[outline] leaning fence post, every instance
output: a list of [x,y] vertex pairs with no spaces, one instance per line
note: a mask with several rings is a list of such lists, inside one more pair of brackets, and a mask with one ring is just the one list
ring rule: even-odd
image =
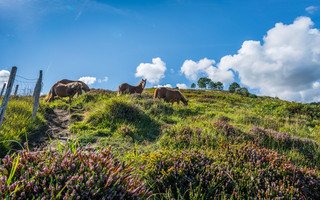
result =
[[4,83],[1,91],[0,98],[2,96],[4,91],[6,87],[6,83]]
[[16,85],[15,89],[14,96],[17,96],[17,93],[19,85]]
[[41,92],[42,84],[42,70],[40,70],[40,73],[39,78],[36,84],[34,92],[34,100],[33,113],[32,117],[33,119],[36,115],[39,104],[40,92]]
[[0,129],[3,121],[3,120],[5,112],[6,107],[10,96],[14,81],[17,69],[17,67],[15,66],[13,67],[12,67],[9,78],[7,89],[3,100],[0,108]]

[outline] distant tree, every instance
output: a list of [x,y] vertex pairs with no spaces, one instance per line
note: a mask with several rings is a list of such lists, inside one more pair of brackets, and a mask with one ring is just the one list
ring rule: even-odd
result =
[[235,91],[235,93],[243,96],[248,97],[250,93],[249,92],[247,88],[243,87],[241,88],[237,88]]
[[234,82],[229,86],[229,91],[233,93],[235,92],[237,88],[240,88],[240,85],[238,83]]
[[257,95],[253,94],[250,93],[248,97],[253,98],[257,98]]
[[199,88],[206,88],[209,83],[211,80],[209,78],[203,77],[198,80],[198,84]]
[[194,83],[192,83],[191,86],[192,89],[196,88],[196,84]]
[[209,88],[213,90],[216,90],[217,88],[217,84],[215,82],[211,81],[210,81],[208,85]]
[[222,82],[218,81],[217,83],[216,81],[216,86],[217,90],[223,90],[223,86],[224,87]]

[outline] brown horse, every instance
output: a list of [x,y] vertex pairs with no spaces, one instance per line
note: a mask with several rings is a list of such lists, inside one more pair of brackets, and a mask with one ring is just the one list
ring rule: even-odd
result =
[[173,104],[175,102],[177,102],[178,105],[180,101],[182,101],[186,107],[188,104],[188,100],[185,99],[185,98],[180,91],[172,90],[169,89],[164,87],[159,87],[161,88],[157,88],[154,93],[154,98],[164,99],[167,102],[171,102]]
[[62,79],[62,80],[56,82],[59,83],[66,84],[74,82],[77,82],[81,84],[82,85],[82,89],[86,92],[90,91],[90,89],[87,84],[84,83],[84,82],[77,80],[79,81],[74,81],[66,79]]
[[126,93],[130,94],[137,93],[141,94],[146,85],[146,80],[148,79],[143,79],[137,84],[139,85],[133,86],[126,83],[121,84],[118,88],[118,92],[117,96],[121,96],[119,95]]
[[54,97],[56,96],[63,97],[69,97],[69,100],[67,101],[71,102],[72,97],[77,93],[82,90],[82,84],[78,82],[72,82],[67,84],[59,83],[54,84],[50,90],[46,98],[47,101],[54,101]]
[[82,90],[84,90],[86,92],[90,91],[90,89],[84,82],[80,81],[74,81],[66,79],[62,79],[62,80],[56,82],[51,88],[48,94],[46,99],[51,99],[50,101],[54,100],[50,98],[54,98],[54,96],[57,96],[53,94],[54,88],[60,83],[64,84],[75,83],[79,83],[81,85],[81,89],[77,91],[78,96],[82,94]]

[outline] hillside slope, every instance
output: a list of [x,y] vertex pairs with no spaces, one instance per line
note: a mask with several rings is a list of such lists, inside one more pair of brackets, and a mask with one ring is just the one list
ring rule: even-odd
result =
[[316,106],[283,101],[275,98],[263,97],[252,98],[244,97],[224,91],[196,90],[181,90],[190,103],[187,107],[177,104],[172,105],[152,97],[153,89],[146,89],[142,95],[125,95],[117,97],[115,92],[100,90],[94,90],[75,99],[70,105],[64,100],[57,100],[53,103],[42,102],[41,107],[44,115],[51,113],[55,109],[60,109],[68,111],[70,115],[69,138],[73,141],[66,144],[66,150],[72,146],[83,146],[87,148],[98,150],[110,146],[117,157],[124,162],[131,162],[135,169],[133,175],[140,174],[140,180],[147,184],[146,189],[152,195],[148,198],[173,199],[208,199],[214,196],[218,198],[272,198],[276,197],[291,198],[306,198],[316,199],[320,197],[320,179],[319,175],[320,159],[320,108]]

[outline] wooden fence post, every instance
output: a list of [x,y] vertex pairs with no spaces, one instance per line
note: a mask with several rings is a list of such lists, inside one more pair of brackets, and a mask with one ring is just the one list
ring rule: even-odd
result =
[[1,91],[0,98],[2,96],[4,91],[6,87],[6,83],[4,83]]
[[3,100],[0,108],[0,129],[3,121],[3,120],[5,112],[6,107],[10,96],[14,81],[17,69],[17,67],[15,66],[13,67],[12,67],[9,78],[7,89]]
[[36,84],[34,92],[34,100],[33,113],[32,117],[33,119],[36,115],[39,104],[39,100],[42,86],[42,70],[40,70],[40,73],[39,78]]
[[17,93],[19,85],[16,85],[15,89],[14,96],[17,96]]

